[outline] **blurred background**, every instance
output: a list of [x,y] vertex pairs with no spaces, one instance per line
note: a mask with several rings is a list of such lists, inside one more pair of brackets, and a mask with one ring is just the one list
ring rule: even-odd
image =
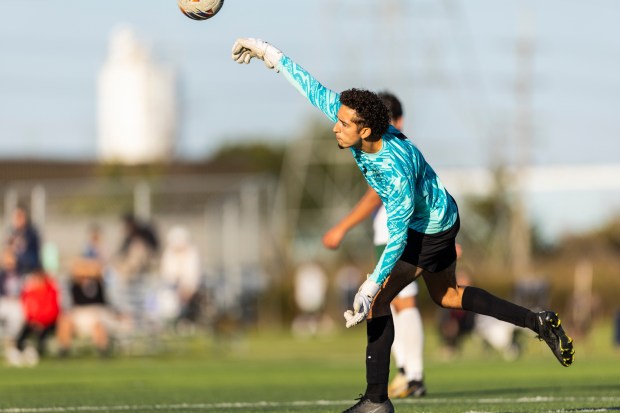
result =
[[[615,344],[620,346],[617,292],[620,288],[620,57],[619,5],[615,0],[573,1],[408,0],[227,1],[217,17],[200,23],[181,15],[174,0],[83,2],[65,0],[20,2],[0,0],[0,218],[3,227],[2,298],[0,332],[12,346],[24,323],[15,304],[29,274],[43,274],[60,293],[53,334],[48,331],[58,353],[72,351],[76,331],[89,338],[100,353],[110,352],[112,337],[128,352],[140,337],[201,331],[215,334],[292,325],[305,335],[341,328],[341,312],[362,279],[374,267],[371,222],[352,231],[338,251],[324,250],[320,237],[357,202],[367,187],[348,152],[337,150],[329,123],[277,74],[256,62],[248,67],[236,65],[229,56],[236,37],[258,37],[271,42],[335,91],[355,87],[392,91],[402,100],[406,114],[405,133],[416,143],[459,204],[463,223],[459,238],[464,251],[461,266],[476,284],[532,307],[549,307],[562,312],[572,336],[586,335],[596,319],[616,324]],[[418,296],[423,316],[433,322],[437,309],[424,291]],[[294,300],[296,287],[321,292],[309,304]]]

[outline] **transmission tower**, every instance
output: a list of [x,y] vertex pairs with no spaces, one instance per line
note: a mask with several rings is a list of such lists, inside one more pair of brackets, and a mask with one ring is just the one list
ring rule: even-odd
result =
[[324,232],[346,214],[365,189],[365,184],[348,150],[338,150],[337,145],[329,126],[323,123],[314,125],[305,132],[303,137],[289,144],[285,153],[281,175],[276,194],[276,203],[278,207],[273,213],[280,215],[272,221],[279,222],[278,237],[282,242],[282,253],[294,261],[314,258],[323,252],[321,237]]
[[532,16],[527,10],[523,10],[521,16],[521,31],[516,45],[517,63],[517,77],[515,86],[516,106],[516,116],[515,135],[517,155],[515,173],[512,184],[514,197],[512,204],[512,215],[510,236],[511,246],[511,264],[513,275],[516,279],[532,275],[531,250],[531,237],[525,202],[525,188],[526,172],[531,160],[531,149],[533,140],[531,100],[533,71],[532,67],[534,51],[534,41]]

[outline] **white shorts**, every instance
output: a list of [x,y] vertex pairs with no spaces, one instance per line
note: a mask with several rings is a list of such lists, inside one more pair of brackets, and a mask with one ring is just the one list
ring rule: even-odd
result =
[[76,334],[81,337],[86,337],[91,335],[95,326],[100,323],[107,331],[113,330],[115,322],[113,313],[110,309],[102,305],[87,305],[85,306],[77,306],[70,310],[69,315],[75,327]]
[[399,298],[407,298],[417,296],[418,292],[418,288],[417,281],[413,281],[402,289],[397,296]]

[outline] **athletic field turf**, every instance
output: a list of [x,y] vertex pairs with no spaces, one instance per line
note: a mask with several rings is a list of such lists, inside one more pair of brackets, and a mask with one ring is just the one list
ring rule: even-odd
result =
[[[35,368],[0,367],[0,413],[97,412],[339,412],[354,403],[354,399],[364,388],[364,327],[346,331],[342,329],[329,335],[303,339],[292,338],[288,333],[248,333],[241,339],[216,341],[195,338],[181,346],[167,346],[167,354],[155,357],[119,357],[103,360],[87,355],[64,360],[48,359]],[[601,323],[587,340],[576,341],[576,362],[571,368],[561,367],[544,343],[532,338],[526,338],[527,347],[524,356],[516,362],[507,362],[491,351],[485,351],[476,339],[468,340],[461,356],[451,361],[444,360],[436,345],[437,340],[427,322],[426,359],[426,382],[430,393],[422,399],[394,400],[396,412],[603,412],[620,411],[620,352],[612,349],[610,324]]]

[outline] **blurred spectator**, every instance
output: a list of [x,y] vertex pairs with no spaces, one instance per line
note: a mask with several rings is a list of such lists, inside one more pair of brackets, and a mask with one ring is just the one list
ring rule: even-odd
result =
[[16,266],[16,259],[11,248],[6,247],[1,253],[0,270],[0,337],[2,337],[4,342],[4,354],[6,359],[9,364],[19,364],[19,352],[16,348],[16,338],[22,327],[24,321],[24,317],[20,297],[23,278],[17,273]]
[[114,300],[112,304],[123,314],[123,328],[129,331],[145,329],[148,319],[147,311],[152,313],[151,303],[155,301],[153,292],[156,281],[153,272],[159,246],[158,238],[150,225],[139,221],[132,214],[127,214],[122,217],[124,232],[124,236],[118,254],[111,267],[111,275],[110,295]]
[[185,227],[175,226],[168,233],[166,239],[166,245],[162,255],[160,270],[162,286],[158,298],[158,306],[162,317],[167,321],[171,321],[175,324],[180,321],[196,322],[199,315],[199,289],[201,282],[201,268],[199,250],[191,241],[189,233]]
[[[18,336],[24,325],[23,318],[24,318],[21,300],[17,301],[21,310],[17,310],[16,297],[20,297],[26,275],[41,267],[40,238],[38,232],[31,222],[27,209],[19,204],[12,212],[10,227],[5,248],[3,252],[2,263],[3,267],[1,284],[2,294],[2,306],[0,318],[4,319],[8,337],[5,356],[10,365],[21,365],[24,357],[19,346]],[[34,364],[39,360],[34,349],[27,352],[29,364]]]
[[351,263],[340,268],[337,272],[335,278],[335,282],[338,289],[340,301],[340,310],[343,312],[349,309],[359,288],[360,283],[363,281],[360,276],[363,272],[358,267]]
[[10,232],[8,242],[16,258],[16,270],[18,274],[23,275],[41,267],[40,250],[40,239],[37,229],[32,225],[27,209],[22,206],[18,206],[13,212]]
[[105,356],[110,354],[111,348],[111,341],[110,336],[114,329],[115,321],[115,315],[107,304],[104,287],[103,276],[104,265],[102,261],[95,257],[87,250],[84,255],[73,262],[71,269],[70,291],[71,307],[58,318],[57,337],[61,355],[67,355],[72,347],[74,337],[90,339],[98,352]]
[[514,295],[514,302],[524,307],[533,309],[531,311],[540,311],[550,306],[550,284],[546,279],[528,277],[519,279],[516,281]]
[[[17,339],[17,348],[22,354],[24,364],[33,365],[37,363],[39,356],[45,355],[45,345],[47,339],[54,331],[58,317],[60,313],[60,302],[58,289],[52,277],[46,273],[42,268],[36,269],[26,277],[21,295],[21,299],[25,317],[25,323]],[[31,347],[26,348],[26,344],[30,336],[34,336],[36,343],[36,350]]]
[[100,261],[104,265],[106,261],[107,257],[104,251],[102,243],[102,235],[100,226],[96,224],[92,224],[89,229],[88,234],[88,238],[85,246],[82,252],[81,256],[84,258],[94,259]]
[[568,303],[570,309],[568,323],[570,323],[573,333],[573,337],[584,337],[590,332],[593,322],[593,317],[599,306],[599,299],[593,290],[594,265],[590,259],[582,259],[576,263],[574,278],[574,285],[573,294]]
[[121,247],[121,255],[130,254],[132,248],[137,244],[141,244],[148,250],[152,252],[157,252],[159,248],[159,241],[154,230],[150,224],[139,221],[133,214],[126,214],[122,217],[125,235]]
[[294,285],[294,293],[295,301],[300,312],[293,322],[293,332],[302,335],[314,335],[320,330],[331,327],[329,319],[325,317],[323,313],[327,290],[328,280],[324,270],[318,265],[314,263],[303,263],[297,270],[295,274]]
[[159,242],[153,230],[149,225],[140,223],[133,215],[128,214],[123,216],[123,223],[124,235],[115,264],[115,268],[120,275],[125,279],[138,277],[142,275],[149,274],[153,268],[153,260],[159,248]]

